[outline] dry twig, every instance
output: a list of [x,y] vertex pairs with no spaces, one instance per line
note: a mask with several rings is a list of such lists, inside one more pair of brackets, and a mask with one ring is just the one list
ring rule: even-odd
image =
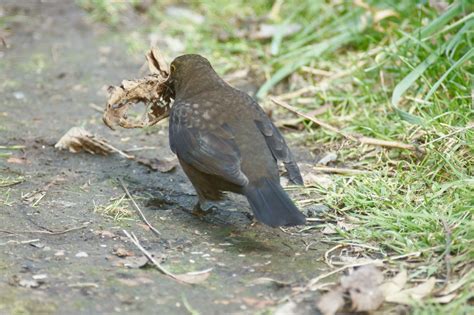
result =
[[299,111],[295,108],[287,103],[277,98],[270,98],[274,103],[288,110],[313,122],[323,128],[338,134],[350,140],[363,144],[379,146],[390,148],[395,148],[411,150],[412,151],[423,152],[422,149],[413,145],[397,141],[390,141],[367,137],[361,135],[355,134],[350,134],[343,131],[318,119],[317,119]]
[[121,186],[128,197],[137,211],[139,215],[145,224],[149,227],[152,232],[158,236],[161,236],[161,233],[155,228],[151,225],[134,199],[126,187],[122,180],[123,179],[118,178],[118,180]]

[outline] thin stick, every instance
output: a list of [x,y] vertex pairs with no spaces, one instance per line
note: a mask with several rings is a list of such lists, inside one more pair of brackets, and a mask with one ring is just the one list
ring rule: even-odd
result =
[[132,242],[145,256],[159,271],[175,280],[179,282],[183,282],[182,281],[178,279],[175,275],[163,267],[162,267],[160,263],[154,259],[154,258],[147,250],[142,247],[138,239],[133,232],[130,235],[127,230],[123,230],[124,233]]
[[328,167],[320,166],[316,166],[312,168],[317,171],[329,173],[345,174],[350,175],[356,175],[369,174],[373,172],[363,170],[351,169],[342,168]]
[[121,179],[122,178],[118,178],[118,180],[123,189],[130,200],[139,214],[139,215],[143,221],[150,229],[150,230],[158,236],[161,236],[161,233],[155,228],[151,225],[145,216],[136,202]]
[[78,227],[75,227],[61,231],[53,231],[43,230],[23,231],[17,231],[17,232],[6,230],[0,230],[1,233],[12,234],[38,234],[55,235],[59,235],[74,231],[76,231],[85,228],[91,223],[87,223],[82,226]]
[[421,149],[413,145],[408,144],[397,141],[390,141],[367,137],[357,134],[350,134],[343,131],[318,119],[317,119],[299,111],[295,108],[287,103],[279,99],[275,98],[270,98],[274,103],[288,110],[313,122],[321,127],[338,134],[350,140],[363,144],[379,146],[390,148],[394,148],[407,149],[407,150],[423,152]]
[[20,241],[14,240],[10,240],[4,243],[0,243],[0,246],[2,246],[10,244],[29,244],[34,243],[40,241],[40,239],[33,239],[31,240]]
[[311,121],[324,128],[333,132],[341,135],[344,137],[354,141],[357,141],[357,139],[350,135],[344,132],[339,129],[328,124],[320,120],[310,116],[304,113],[300,112],[296,109],[290,105],[276,98],[271,98],[272,101],[276,104],[294,113]]

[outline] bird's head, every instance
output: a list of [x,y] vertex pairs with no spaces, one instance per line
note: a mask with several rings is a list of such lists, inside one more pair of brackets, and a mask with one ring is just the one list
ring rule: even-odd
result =
[[209,84],[214,84],[221,81],[220,77],[216,73],[207,59],[197,54],[187,54],[178,57],[173,60],[170,66],[170,75],[167,82],[170,87],[174,92],[174,95],[187,91],[187,92],[196,91],[199,89],[203,89],[209,86]]

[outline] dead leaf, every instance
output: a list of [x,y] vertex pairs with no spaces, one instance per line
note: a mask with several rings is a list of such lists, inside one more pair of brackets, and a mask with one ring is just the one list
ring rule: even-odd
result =
[[409,305],[413,304],[413,302],[420,301],[427,296],[433,291],[436,281],[435,277],[431,277],[425,282],[417,286],[386,296],[385,300],[388,302]]
[[322,296],[316,305],[323,315],[334,315],[340,309],[342,309],[345,303],[344,298],[344,291],[340,286],[336,289],[330,291]]
[[445,304],[450,303],[453,299],[457,297],[457,293],[453,293],[446,295],[437,297],[432,300],[436,302],[436,303]]
[[67,149],[74,154],[83,150],[89,153],[93,154],[108,155],[113,151],[106,145],[104,145],[104,140],[99,139],[81,127],[73,127],[55,144],[55,148],[62,150]]
[[470,280],[472,275],[474,274],[474,270],[471,270],[471,271],[467,273],[460,279],[457,282],[451,283],[445,287],[442,291],[437,294],[439,295],[447,295],[457,290],[465,285]]
[[349,275],[341,278],[341,287],[349,293],[352,304],[352,310],[359,312],[369,312],[378,309],[384,301],[384,296],[382,291],[379,286],[381,285],[384,279],[382,274],[374,265],[367,265],[359,268]]
[[202,270],[203,271],[190,272],[183,274],[174,275],[175,278],[183,282],[190,284],[196,284],[200,283],[204,281],[210,276],[210,272],[211,272],[213,268],[208,268],[210,269]]
[[381,290],[382,290],[385,297],[387,297],[391,295],[393,295],[401,291],[406,284],[406,283],[408,279],[407,270],[403,270],[400,272],[394,277],[384,282],[381,286]]
[[[110,86],[107,90],[109,95],[103,117],[103,121],[109,128],[114,129],[116,125],[126,128],[140,128],[153,125],[165,118],[169,116],[171,97],[170,91],[166,84],[169,74],[169,68],[164,58],[158,49],[152,49],[146,55],[146,57],[151,74],[141,79],[131,80],[124,80],[120,86]],[[130,120],[127,115],[130,106],[138,103],[142,103],[146,106],[146,110],[139,121]]]
[[323,296],[317,304],[317,306],[324,315],[333,315],[345,305],[344,296],[349,295],[351,308],[353,311],[360,312],[369,312],[377,310],[380,307],[384,300],[383,292],[380,288],[380,286],[383,281],[383,274],[373,265],[366,265],[357,269],[350,274],[341,278],[340,285],[335,288]]
[[177,159],[175,158],[168,160],[151,159],[136,157],[135,159],[138,163],[148,167],[153,170],[158,171],[162,173],[165,173],[173,171],[177,166],[178,164]]

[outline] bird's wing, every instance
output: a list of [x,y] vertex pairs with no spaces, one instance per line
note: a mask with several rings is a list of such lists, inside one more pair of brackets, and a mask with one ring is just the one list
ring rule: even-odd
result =
[[255,119],[255,123],[260,131],[264,136],[268,147],[271,151],[275,159],[283,162],[288,173],[290,181],[295,184],[302,185],[303,181],[299,168],[293,156],[282,135],[263,110],[250,96],[247,96],[257,114],[257,119]]
[[181,159],[202,172],[218,176],[227,181],[240,186],[246,186],[249,180],[241,170],[241,159],[240,152],[235,142],[233,133],[231,129],[228,125],[224,124],[211,131],[204,130],[197,124],[193,124],[192,115],[192,110],[185,106],[179,106],[179,104],[174,104],[170,117],[170,146],[173,152]]

